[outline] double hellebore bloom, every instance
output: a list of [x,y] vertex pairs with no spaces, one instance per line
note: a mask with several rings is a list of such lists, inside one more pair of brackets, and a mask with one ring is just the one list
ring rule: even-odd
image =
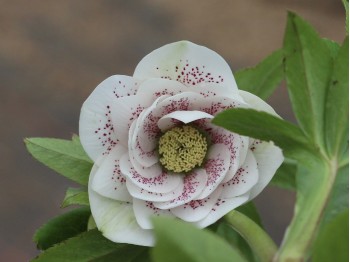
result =
[[276,115],[273,109],[258,97],[245,91],[238,90],[233,74],[224,59],[213,51],[186,41],[182,41],[163,46],[143,58],[136,68],[133,76],[115,75],[108,78],[98,85],[82,106],[80,118],[80,138],[85,151],[94,162],[89,181],[89,196],[91,211],[97,226],[104,236],[113,241],[148,246],[152,246],[154,242],[151,219],[153,215],[176,217],[202,228],[209,226],[233,209],[245,203],[258,195],[269,182],[277,169],[283,161],[282,151],[271,142],[264,142],[236,134],[211,124],[211,119],[218,113],[226,109],[240,107],[266,111]]

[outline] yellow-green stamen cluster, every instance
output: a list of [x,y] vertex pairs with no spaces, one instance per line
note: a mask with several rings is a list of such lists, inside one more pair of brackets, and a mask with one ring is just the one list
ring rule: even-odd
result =
[[160,157],[159,160],[163,167],[168,170],[176,173],[187,172],[191,171],[195,167],[201,166],[206,155],[208,147],[206,137],[195,128],[193,127],[185,125],[181,127],[175,127],[169,130],[162,135],[159,140],[159,153]]

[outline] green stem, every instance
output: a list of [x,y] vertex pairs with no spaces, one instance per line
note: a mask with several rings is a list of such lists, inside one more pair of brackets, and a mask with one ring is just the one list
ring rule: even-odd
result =
[[252,220],[243,214],[233,209],[232,211],[225,215],[224,219],[246,240],[259,260],[259,261],[263,262],[272,261],[277,251],[276,245],[267,233]]
[[[313,241],[316,235],[327,203],[333,187],[337,170],[337,166],[336,161],[331,161],[324,165],[320,165],[318,171],[314,169],[309,171],[314,171],[315,175],[315,179],[312,184],[308,184],[308,190],[304,190],[302,193],[298,191],[297,200],[297,207],[295,211],[295,214],[290,225],[289,226],[284,238],[282,245],[277,254],[274,261],[282,262],[288,262],[307,261]],[[301,175],[299,179],[304,179]],[[310,173],[303,175],[311,175]]]

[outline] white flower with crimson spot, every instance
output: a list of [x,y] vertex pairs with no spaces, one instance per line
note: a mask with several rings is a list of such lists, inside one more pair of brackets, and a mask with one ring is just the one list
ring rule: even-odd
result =
[[252,94],[238,89],[231,70],[223,58],[213,51],[186,41],[182,41],[163,46],[143,58],[136,68],[133,76],[113,75],[99,84],[82,106],[79,127],[81,142],[86,152],[94,162],[89,181],[89,196],[91,211],[97,226],[104,236],[113,241],[148,246],[152,246],[154,242],[150,218],[155,215],[176,217],[202,228],[209,226],[233,209],[252,199],[262,191],[283,161],[282,151],[271,142],[264,142],[236,134],[211,124],[211,119],[218,113],[226,109],[239,107],[260,110],[276,115],[275,111],[261,99]]

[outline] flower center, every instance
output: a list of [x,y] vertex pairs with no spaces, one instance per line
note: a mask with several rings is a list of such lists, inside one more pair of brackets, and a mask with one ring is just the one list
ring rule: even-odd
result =
[[196,167],[201,166],[206,155],[208,146],[206,137],[200,132],[195,128],[191,126],[185,125],[181,127],[175,127],[167,131],[160,137],[159,142],[159,146],[158,150],[160,155],[159,160],[163,167],[169,171],[179,173],[184,172],[188,172]]

